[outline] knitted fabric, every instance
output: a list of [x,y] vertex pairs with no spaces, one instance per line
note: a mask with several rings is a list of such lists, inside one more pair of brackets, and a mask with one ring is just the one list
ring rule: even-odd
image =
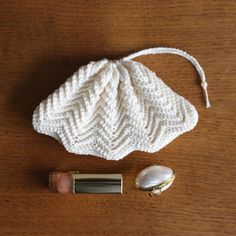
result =
[[62,85],[36,108],[33,115],[33,126],[36,131],[53,137],[62,143],[68,152],[79,154],[90,154],[110,160],[117,160],[121,159],[133,151],[138,150],[152,153],[156,152],[168,144],[179,135],[194,128],[198,120],[198,114],[194,106],[184,98],[173,91],[154,73],[142,64],[132,60],[134,57],[146,54],[167,53],[177,54],[186,58],[195,66],[199,73],[206,96],[207,106],[209,107],[208,97],[206,88],[207,86],[203,70],[195,59],[186,53],[180,50],[171,48],[155,48],[141,51],[119,60],[113,61],[105,59],[95,62],[91,62],[87,65],[81,67]]

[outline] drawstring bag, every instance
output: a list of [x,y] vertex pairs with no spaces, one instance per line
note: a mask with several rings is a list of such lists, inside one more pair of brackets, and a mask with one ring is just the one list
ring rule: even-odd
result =
[[75,154],[92,155],[104,158],[108,160],[120,160],[133,151],[138,150],[151,153],[156,152],[168,144],[179,135],[191,130],[195,127],[198,121],[198,114],[194,106],[184,98],[176,93],[169,87],[153,72],[141,63],[131,60],[142,55],[166,53],[175,54],[183,57],[190,61],[195,67],[199,74],[201,81],[201,85],[205,94],[206,106],[210,107],[207,91],[207,84],[203,70],[195,58],[180,49],[170,48],[158,47],[140,51],[118,60],[113,60],[103,59],[96,62],[91,62],[87,65],[81,67],[63,84],[46,99],[40,103],[33,113],[33,126],[36,131],[53,137],[63,144],[67,151]]

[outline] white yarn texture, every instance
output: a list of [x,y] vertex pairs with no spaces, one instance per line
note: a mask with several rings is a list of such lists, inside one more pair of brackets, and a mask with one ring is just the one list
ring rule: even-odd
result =
[[[95,62],[91,62],[87,65],[81,67],[63,84],[52,94],[45,100],[40,103],[33,113],[33,126],[36,131],[53,137],[62,143],[68,152],[79,154],[89,154],[104,158],[108,160],[118,160],[123,158],[134,150],[138,150],[152,153],[156,152],[168,144],[179,135],[194,128],[198,120],[198,114],[194,106],[184,98],[173,91],[154,73],[142,64],[131,59],[140,55],[158,53],[172,53],[181,55],[191,61],[196,67],[199,73],[207,95],[206,89],[207,85],[205,79],[204,73],[197,61],[192,61],[189,59],[195,59],[186,53],[180,50],[171,48],[155,48],[145,50],[122,59],[113,61],[105,59]],[[207,97],[208,105],[210,105]]]

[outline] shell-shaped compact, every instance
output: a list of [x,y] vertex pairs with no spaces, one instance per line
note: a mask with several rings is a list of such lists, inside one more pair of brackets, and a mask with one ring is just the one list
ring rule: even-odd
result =
[[127,58],[114,61],[105,59],[95,62],[91,62],[87,65],[80,68],[62,85],[36,108],[33,115],[33,126],[36,131],[53,137],[58,140],[63,144],[67,151],[77,154],[88,154],[98,156],[110,160],[120,160],[134,150],[138,150],[152,153],[157,151],[169,143],[175,138],[181,134],[192,129],[196,124],[198,120],[198,114],[195,108],[185,99],[174,92],[160,79],[155,74],[142,64]]
[[146,168],[140,172],[136,178],[135,185],[136,183],[136,187],[144,191],[148,191],[152,194],[156,194],[158,195],[162,192],[168,189],[172,184],[175,178],[175,172],[171,168],[164,166],[154,165]]

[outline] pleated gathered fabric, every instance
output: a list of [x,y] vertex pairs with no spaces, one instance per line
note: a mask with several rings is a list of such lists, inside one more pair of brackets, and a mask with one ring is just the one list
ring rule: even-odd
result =
[[119,160],[123,158],[133,151],[137,150],[151,153],[156,152],[167,145],[174,139],[180,135],[194,128],[198,121],[198,114],[194,106],[183,97],[177,94],[160,79],[157,75],[142,64],[132,60],[138,56],[150,54],[167,53],[176,54],[184,57],[192,63],[198,71],[201,81],[201,85],[205,93],[206,102],[206,106],[210,107],[207,91],[207,85],[204,72],[196,59],[185,52],[181,50],[173,48],[158,48],[146,49],[119,60],[113,60],[103,59],[96,62],[91,62],[87,65],[81,67],[56,90],[38,105],[33,114],[33,127],[37,132],[48,135],[56,139],[64,145],[65,149],[69,152],[82,155],[92,155],[111,160]]

